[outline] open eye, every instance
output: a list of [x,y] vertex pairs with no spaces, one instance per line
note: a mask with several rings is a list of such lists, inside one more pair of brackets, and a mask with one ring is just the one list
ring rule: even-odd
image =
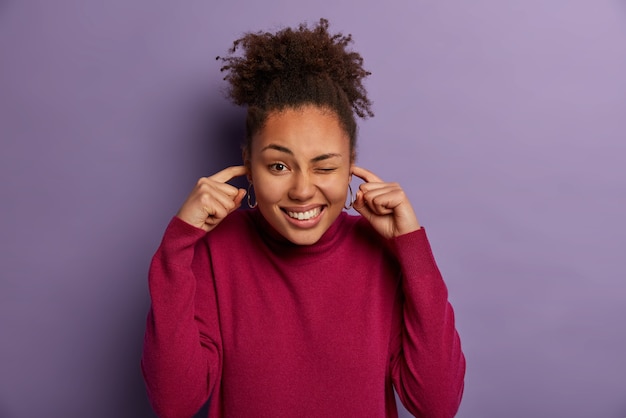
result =
[[286,170],[287,170],[287,166],[281,163],[274,163],[269,165],[269,169],[272,171],[278,172],[282,172]]

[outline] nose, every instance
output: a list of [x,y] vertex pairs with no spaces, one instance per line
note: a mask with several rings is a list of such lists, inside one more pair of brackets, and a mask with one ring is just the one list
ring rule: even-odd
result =
[[314,196],[316,188],[312,178],[306,173],[301,172],[297,172],[293,174],[293,179],[288,194],[289,198],[295,201],[306,201],[310,199]]

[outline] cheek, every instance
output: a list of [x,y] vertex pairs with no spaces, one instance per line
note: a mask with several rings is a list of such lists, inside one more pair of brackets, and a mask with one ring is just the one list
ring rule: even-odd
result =
[[331,201],[343,202],[345,199],[348,192],[348,181],[339,180],[335,178],[326,180],[320,182],[318,186],[320,190],[324,193],[327,198]]
[[256,176],[254,184],[254,189],[257,199],[260,203],[267,202],[274,202],[280,200],[286,191],[284,186],[278,178],[271,176]]

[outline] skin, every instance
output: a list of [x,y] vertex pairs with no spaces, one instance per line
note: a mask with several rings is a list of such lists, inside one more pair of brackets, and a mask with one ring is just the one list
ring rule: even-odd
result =
[[[334,113],[311,106],[298,109],[289,109],[271,114],[260,132],[253,139],[248,159],[244,157],[250,180],[253,184],[258,207],[266,220],[283,236],[295,244],[308,245],[317,242],[343,210],[350,179],[351,155],[348,138]],[[296,214],[302,217],[314,215],[309,219],[295,219]]]
[[352,174],[364,180],[355,196],[354,209],[367,219],[379,234],[388,239],[418,230],[420,226],[413,209],[402,188],[396,183],[385,182],[373,173],[353,164],[353,153],[349,146],[349,139],[333,111],[309,105],[295,109],[288,109],[270,114],[263,129],[253,138],[251,148],[244,153],[244,166],[229,167],[209,177],[201,178],[177,214],[180,219],[208,232],[214,228],[227,216],[241,205],[246,192],[226,183],[233,178],[246,175],[253,185],[258,206],[265,219],[285,238],[297,245],[311,245],[318,241],[343,210]]

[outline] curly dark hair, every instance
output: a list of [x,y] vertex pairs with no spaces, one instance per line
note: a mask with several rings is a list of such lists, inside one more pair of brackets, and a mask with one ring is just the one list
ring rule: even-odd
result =
[[[245,150],[249,149],[252,138],[264,125],[270,112],[312,104],[335,111],[350,140],[350,150],[354,157],[356,141],[356,128],[355,114],[362,118],[372,117],[371,104],[361,80],[371,74],[363,68],[363,59],[360,54],[346,49],[352,41],[352,35],[329,34],[329,21],[323,18],[311,29],[304,23],[299,25],[297,29],[287,28],[274,33],[265,32],[249,33],[235,41],[227,57],[216,57],[224,63],[220,70],[228,74],[223,78],[230,83],[228,95],[236,105],[248,106]],[[243,54],[235,55],[241,47]]]

